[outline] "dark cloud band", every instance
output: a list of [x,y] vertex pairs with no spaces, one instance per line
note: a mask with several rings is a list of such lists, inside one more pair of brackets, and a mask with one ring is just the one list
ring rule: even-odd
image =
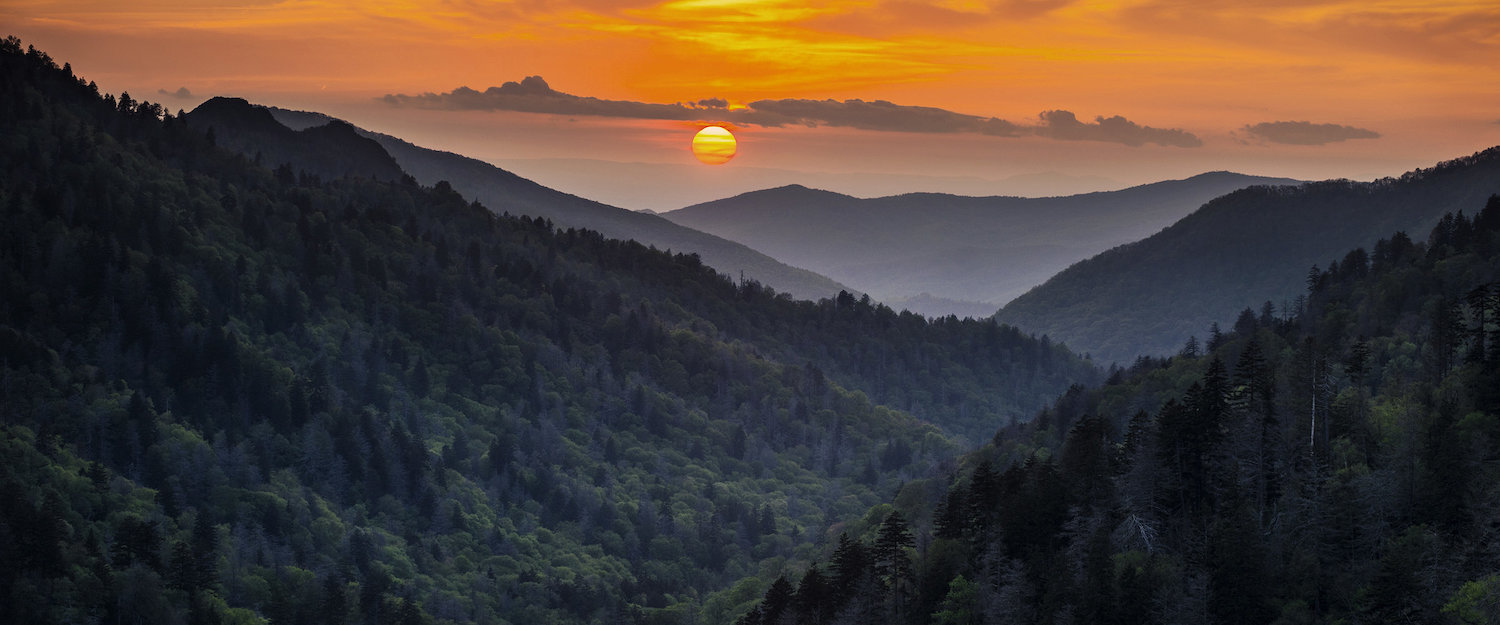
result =
[[1371,130],[1350,126],[1328,123],[1315,124],[1307,121],[1276,121],[1244,126],[1243,131],[1251,135],[1273,143],[1296,145],[1320,145],[1354,139],[1371,139],[1381,137],[1379,133]]
[[1143,126],[1122,117],[1099,117],[1093,122],[1080,122],[1072,112],[1060,110],[1043,112],[1036,125],[1024,125],[997,118],[963,114],[940,108],[902,105],[886,101],[785,99],[755,101],[742,108],[731,108],[724,98],[709,98],[690,103],[663,104],[601,99],[573,95],[554,90],[539,76],[531,76],[519,82],[508,82],[481,92],[465,87],[441,94],[425,93],[420,95],[390,94],[380,99],[393,106],[453,110],[493,110],[638,119],[726,121],[737,124],[776,127],[792,125],[848,127],[867,130],[924,133],[969,133],[1008,137],[1035,135],[1062,140],[1102,141],[1137,147],[1148,143],[1180,147],[1199,147],[1202,143],[1194,134],[1178,129],[1162,129]]

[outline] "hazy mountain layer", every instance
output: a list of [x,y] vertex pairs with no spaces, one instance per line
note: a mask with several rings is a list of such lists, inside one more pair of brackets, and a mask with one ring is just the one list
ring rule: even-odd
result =
[[582,158],[553,158],[535,159],[514,158],[493,161],[497,165],[545,185],[616,206],[659,213],[748,192],[792,184],[800,184],[863,197],[873,197],[915,192],[938,192],[958,195],[1043,197],[1120,189],[1126,185],[1104,177],[1050,172],[1021,174],[995,179],[961,175],[944,176],[890,172],[848,172],[781,169],[751,166],[738,161],[726,167],[706,167],[698,163],[621,162]]
[[1163,231],[1144,240],[1119,247],[1075,265],[1005,306],[996,318],[1062,342],[1101,361],[1128,363],[1137,356],[1174,353],[1190,335],[1206,336],[1211,323],[1230,323],[1241,310],[1270,301],[1276,308],[1293,305],[1311,265],[1326,267],[1350,248],[1370,245],[1379,237],[1398,230],[1425,233],[1446,212],[1471,211],[1493,193],[1500,192],[1500,148],[1491,150],[1391,179],[1365,183],[1330,181],[1287,187],[1245,189],[1217,199]]
[[[635,240],[658,249],[698,254],[706,264],[731,277],[753,279],[799,298],[817,300],[851,289],[821,275],[780,262],[745,245],[679,225],[658,216],[619,208],[551,189],[484,162],[456,154],[424,148],[391,136],[359,129],[360,134],[378,141],[405,171],[427,186],[444,180],[465,197],[481,203],[498,212],[546,218],[562,228],[589,228],[612,238]],[[291,128],[310,128],[337,121],[322,114],[271,108],[266,110]]]
[[[920,312],[931,315],[972,313],[977,303],[998,307],[1071,264],[1116,245],[1146,237],[1217,196],[1248,185],[1289,183],[1293,181],[1220,172],[1121,190],[1051,198],[969,197],[940,194],[913,194],[867,199],[795,186],[759,191],[662,214],[675,222],[750,245],[782,261],[816,271],[871,294],[882,301],[920,301]],[[958,300],[951,306],[942,300]]]

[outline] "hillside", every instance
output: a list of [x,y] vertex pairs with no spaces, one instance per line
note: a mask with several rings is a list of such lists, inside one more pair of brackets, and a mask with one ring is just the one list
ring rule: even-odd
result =
[[1175,352],[1190,335],[1206,336],[1212,323],[1228,324],[1242,308],[1269,302],[1278,309],[1293,307],[1311,266],[1326,267],[1347,249],[1369,246],[1392,231],[1425,232],[1445,213],[1471,209],[1500,189],[1500,148],[1490,150],[1390,179],[1366,183],[1331,181],[1288,187],[1246,189],[1218,198],[1159,233],[1141,241],[1124,245],[1076,264],[1006,305],[995,318],[1039,335],[1045,334],[1103,362],[1129,363],[1138,355],[1161,355]]
[[1112,247],[1149,236],[1213,198],[1246,186],[1295,182],[1215,171],[1183,180],[1162,182],[1116,191],[1047,198],[973,197],[927,193],[865,199],[798,186],[762,190],[664,213],[664,217],[693,228],[747,244],[782,261],[819,272],[889,303],[900,303],[929,316],[972,313],[977,308],[987,314],[1071,264]]
[[[731,277],[745,276],[801,299],[815,300],[832,296],[848,287],[808,270],[777,261],[746,245],[679,225],[655,215],[618,208],[551,189],[484,162],[461,155],[424,148],[389,135],[356,129],[361,135],[373,139],[422,185],[433,185],[444,180],[465,197],[503,213],[545,218],[562,228],[586,228],[616,239],[634,240],[659,249],[699,255],[704,263]],[[258,115],[268,114],[288,127],[308,130],[331,123],[348,124],[318,113],[257,107]]]
[[992,444],[965,456],[953,476],[907,483],[893,499],[848,522],[836,543],[774,573],[740,583],[747,599],[739,623],[838,622],[968,625],[987,623],[1199,624],[1382,623],[1481,624],[1500,620],[1500,357],[1500,196],[1445,216],[1422,238],[1396,233],[1343,255],[1338,268],[1311,275],[1302,312],[1287,316],[1258,316],[1248,310],[1211,345],[1170,358],[1141,358],[1097,388],[1073,388],[1033,420],[998,432]]
[[213,142],[226,148],[246,154],[258,163],[270,168],[286,164],[295,172],[304,172],[326,178],[358,176],[379,180],[398,181],[405,173],[393,158],[376,142],[361,136],[349,124],[336,121],[324,125],[297,130],[293,130],[281,124],[267,111],[239,98],[217,97],[207,100],[182,118],[190,125],[212,131]]
[[817,302],[797,301],[755,283],[730,281],[695,259],[531,218],[499,216],[443,186],[267,170],[156,105],[104,93],[11,37],[0,46],[0,178],[0,559],[0,622],[325,623],[664,623],[727,620],[737,602],[729,584],[810,552],[831,522],[860,512],[962,449],[949,432],[992,431],[1097,371],[1065,350],[987,320],[930,322],[844,294]]

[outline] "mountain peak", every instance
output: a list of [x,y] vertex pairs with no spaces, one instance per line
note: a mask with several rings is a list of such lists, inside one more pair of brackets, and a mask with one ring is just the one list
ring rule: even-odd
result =
[[223,146],[262,160],[262,164],[272,167],[287,164],[298,170],[329,178],[356,176],[385,180],[397,180],[405,173],[387,151],[376,142],[359,134],[357,129],[345,121],[330,118],[326,124],[295,131],[278,121],[270,110],[238,97],[214,97],[183,116],[191,126],[214,129],[216,141]]
[[[739,198],[754,199],[778,198],[785,199],[796,198],[825,200],[830,199],[857,199],[852,196],[832,191],[808,187],[801,184],[794,183],[776,187],[746,192],[735,196],[731,199]],[[708,203],[715,203],[723,200]]]
[[208,109],[249,109],[255,107],[244,98],[227,96],[215,96],[205,101],[193,110],[196,111]]
[[251,127],[263,130],[290,130],[277,121],[265,108],[253,104],[244,98],[223,96],[216,96],[202,103],[187,114],[188,118],[207,122],[213,125],[230,125],[238,127]]

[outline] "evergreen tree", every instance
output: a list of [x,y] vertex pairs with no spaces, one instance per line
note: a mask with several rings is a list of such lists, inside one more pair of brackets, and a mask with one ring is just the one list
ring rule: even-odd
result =
[[1197,337],[1194,335],[1189,337],[1179,352],[1179,356],[1186,358],[1197,358],[1200,354],[1200,347]]
[[834,588],[827,577],[819,569],[815,561],[804,574],[795,591],[794,604],[799,623],[806,623],[816,625],[827,622],[832,618],[837,604],[833,595]]
[[909,528],[901,514],[893,511],[882,524],[872,553],[875,574],[889,590],[889,597],[895,612],[899,614],[904,612],[906,598],[911,591],[915,576],[911,559],[907,551],[914,546],[914,540]]
[[970,479],[966,501],[966,513],[968,526],[972,535],[979,536],[995,531],[1000,494],[1000,478],[989,461],[985,460],[976,467]]
[[795,607],[796,591],[784,575],[780,575],[773,582],[767,591],[761,606],[761,622],[767,625],[780,625],[784,622],[790,622],[795,614]]
[[955,486],[948,488],[943,498],[939,503],[933,517],[934,529],[934,536],[938,538],[953,539],[961,539],[964,535],[967,527],[966,514],[967,503],[964,497],[964,490]]
[[849,538],[846,533],[841,533],[830,562],[833,575],[833,584],[838,601],[841,606],[855,598],[861,579],[871,575],[871,558],[862,542]]

